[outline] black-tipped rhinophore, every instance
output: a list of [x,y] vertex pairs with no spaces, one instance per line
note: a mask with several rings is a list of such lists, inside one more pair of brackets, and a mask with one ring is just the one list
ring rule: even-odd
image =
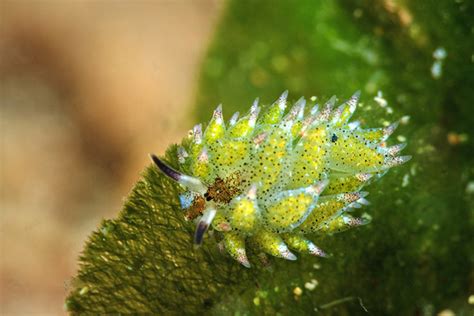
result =
[[150,154],[150,157],[152,160],[164,174],[176,181],[179,181],[182,175],[182,174],[172,168],[166,164],[155,155],[154,154]]
[[155,155],[149,154],[152,160],[158,167],[163,173],[169,177],[185,187],[189,190],[203,195],[207,190],[206,186],[200,179],[190,176],[185,175],[180,172],[175,170],[166,164]]
[[206,231],[207,231],[213,220],[215,216],[217,211],[214,207],[207,207],[204,212],[202,216],[197,224],[194,237],[194,243],[198,246],[202,244],[204,235]]
[[194,243],[197,245],[201,245],[203,241],[204,234],[207,230],[209,226],[210,225],[205,222],[200,221],[197,225],[195,232],[194,239]]

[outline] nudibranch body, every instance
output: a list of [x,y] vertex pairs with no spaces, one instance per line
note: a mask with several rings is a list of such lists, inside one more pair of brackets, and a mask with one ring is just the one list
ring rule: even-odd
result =
[[368,219],[351,216],[348,211],[368,203],[364,196],[368,194],[360,189],[383,174],[390,168],[406,162],[411,156],[398,156],[405,143],[387,147],[385,142],[397,127],[397,123],[381,128],[361,129],[359,122],[348,122],[357,107],[359,91],[336,109],[334,96],[320,108],[316,105],[307,110],[305,98],[300,99],[287,111],[287,92],[284,92],[273,104],[262,109],[255,100],[248,114],[240,118],[237,112],[226,125],[222,113],[222,107],[218,106],[204,132],[200,124],[194,127],[189,137],[177,151],[181,171],[174,170],[152,154],[152,159],[163,172],[183,186],[187,191],[179,197],[187,219],[196,220],[195,243],[201,244],[205,233],[210,226],[222,234],[222,244],[227,253],[246,267],[250,267],[246,249],[252,246],[257,252],[292,260],[296,259],[293,251],[325,256],[324,252],[304,235],[317,233],[329,234],[366,224]]

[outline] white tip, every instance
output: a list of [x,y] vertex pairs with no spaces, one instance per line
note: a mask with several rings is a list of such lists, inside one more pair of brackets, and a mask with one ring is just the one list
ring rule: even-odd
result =
[[318,114],[319,106],[317,103],[315,106],[314,105],[310,111],[310,115],[314,116],[317,112]]
[[357,204],[358,203],[362,205],[366,205],[366,206],[370,204],[370,203],[367,199],[363,198],[361,198],[357,200]]
[[311,243],[310,245],[309,243],[309,253],[312,255],[322,257],[326,257],[327,255],[324,251],[315,245],[316,244]]
[[254,101],[251,107],[251,111],[252,113],[252,109],[256,109],[258,106],[259,102],[259,98],[257,97]]
[[222,124],[223,122],[222,104],[219,104],[215,110],[213,114],[213,118],[216,122],[218,124]]
[[357,106],[358,101],[361,93],[359,89],[358,91],[356,91],[346,103],[349,105],[351,113],[354,113]]
[[384,148],[384,151],[388,154],[392,156],[394,156],[401,152],[406,146],[408,144],[404,143],[401,143],[396,145]]
[[241,248],[237,250],[237,258],[236,258],[238,262],[244,266],[244,267],[249,268],[251,267],[250,263],[246,254],[246,252],[244,248]]
[[241,263],[244,267],[248,268],[251,268],[250,261],[249,263],[248,258],[244,257],[246,258],[243,258],[238,260],[240,264]]
[[323,121],[327,121],[329,118],[331,114],[333,108],[336,101],[336,97],[334,96],[333,96],[325,103],[324,108],[320,114],[320,120]]
[[336,100],[336,96],[332,96],[325,104],[325,109],[332,109],[334,107]]
[[306,103],[306,101],[303,96],[300,100],[301,100],[299,104],[296,105],[298,105],[298,109],[297,118],[298,120],[302,120],[304,116],[304,112]]
[[282,257],[283,258],[287,260],[293,261],[297,260],[297,257],[290,251],[286,245],[282,245],[279,247],[279,251]]
[[229,122],[230,127],[231,126],[235,125],[235,123],[236,123],[238,119],[240,114],[239,112],[235,112],[231,118]]
[[299,108],[304,107],[306,103],[306,101],[304,97],[303,96],[301,97],[295,102],[294,107],[299,110]]
[[288,95],[288,90],[287,90],[282,93],[282,94],[278,99],[277,101],[280,109],[283,110],[286,108],[286,103]]
[[194,126],[193,131],[194,143],[197,144],[201,144],[202,140],[202,125],[200,124],[198,124]]
[[301,108],[305,109],[304,108],[306,105],[306,99],[303,97],[302,97],[297,100],[299,101],[296,101],[294,106],[293,107],[295,112],[299,113],[301,110]]
[[386,160],[385,163],[386,166],[391,167],[397,166],[402,164],[408,161],[413,157],[411,156],[399,156],[397,157],[392,157]]
[[284,121],[290,122],[297,118],[302,119],[304,115],[304,109],[306,102],[305,98],[301,96],[301,98],[297,100],[289,112],[284,119]]
[[251,127],[255,126],[256,120],[257,122],[258,115],[260,111],[260,107],[258,106],[259,100],[259,98],[256,98],[251,107],[250,112],[249,124]]

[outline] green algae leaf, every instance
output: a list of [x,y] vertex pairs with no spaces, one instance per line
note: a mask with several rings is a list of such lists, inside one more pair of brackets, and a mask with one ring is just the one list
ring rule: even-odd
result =
[[[73,287],[66,301],[66,307],[73,315],[88,314],[123,313],[193,314],[201,313],[211,308],[221,295],[237,289],[250,280],[250,272],[244,268],[234,264],[229,264],[229,259],[223,256],[211,242],[198,249],[194,249],[192,239],[194,227],[193,222],[186,222],[179,206],[178,195],[179,188],[154,167],[149,167],[132,190],[117,218],[103,221],[100,226],[89,238],[80,259],[80,269],[78,275],[72,282]],[[176,149],[174,145],[166,154],[167,161],[175,163]]]

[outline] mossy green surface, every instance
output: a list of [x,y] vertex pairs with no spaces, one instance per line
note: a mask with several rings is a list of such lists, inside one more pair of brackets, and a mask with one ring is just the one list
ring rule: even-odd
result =
[[[72,282],[73,289],[66,301],[66,307],[72,314],[155,313],[170,315],[197,314],[210,309],[215,303],[221,292],[228,288],[238,288],[241,281],[249,282],[250,274],[242,274],[239,266],[231,264],[232,260],[223,256],[212,242],[198,249],[194,249],[192,240],[194,225],[184,220],[177,197],[179,192],[177,186],[159,172],[157,168],[151,167],[145,170],[140,181],[134,187],[117,218],[103,221],[98,230],[91,235],[80,258],[80,269],[77,276]],[[165,157],[175,166],[176,146],[172,146]]]
[[[146,170],[117,219],[105,221],[89,240],[81,257],[81,268],[67,303],[68,309],[77,314],[88,312],[153,312],[161,314],[200,314],[207,312],[219,315],[301,315],[319,313],[326,315],[355,315],[368,313],[374,315],[432,315],[449,308],[458,315],[473,315],[473,305],[468,305],[468,297],[474,293],[474,191],[468,188],[474,186],[474,78],[473,3],[468,1],[301,1],[229,1],[202,68],[196,104],[196,122],[208,122],[214,106],[222,102],[226,119],[236,110],[245,111],[256,96],[266,103],[272,102],[282,91],[289,89],[291,98],[336,95],[344,99],[360,88],[364,106],[357,111],[357,117],[373,127],[409,115],[409,124],[400,126],[394,138],[404,136],[409,144],[404,152],[413,156],[412,161],[391,171],[379,181],[368,187],[371,205],[362,209],[373,217],[370,225],[313,241],[333,256],[323,259],[300,255],[296,263],[275,259],[270,269],[256,268],[249,270],[219,253],[212,238],[207,239],[204,248],[194,250],[192,246],[193,224],[184,222],[176,199],[177,188],[152,168]],[[446,51],[440,76],[433,75],[434,53],[439,47]],[[394,113],[389,113],[372,99],[380,90]],[[167,160],[175,164],[172,147]]]

